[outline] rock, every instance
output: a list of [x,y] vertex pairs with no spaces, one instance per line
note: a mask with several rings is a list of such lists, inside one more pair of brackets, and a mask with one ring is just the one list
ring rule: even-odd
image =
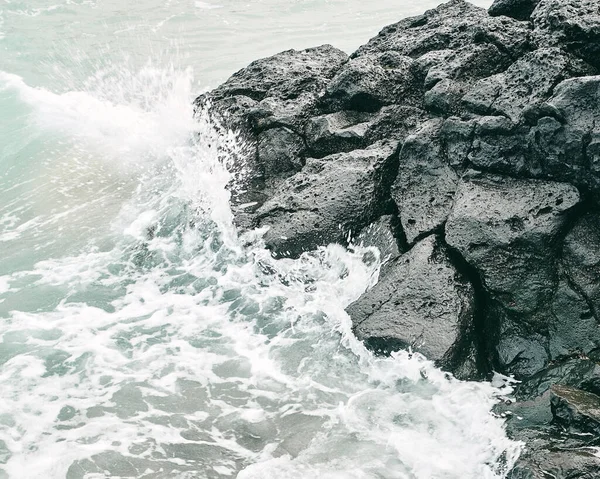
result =
[[576,289],[585,298],[589,318],[597,322],[599,318],[600,308],[600,256],[600,213],[590,212],[579,219],[565,238],[563,249],[563,261],[568,277]]
[[394,350],[411,347],[450,371],[459,366],[465,346],[464,342],[472,327],[474,296],[473,288],[467,280],[460,275],[449,259],[447,250],[435,236],[429,236],[417,244],[408,252],[391,263],[389,271],[380,281],[346,309],[352,320],[355,333],[369,348],[385,353]]
[[349,234],[355,234],[386,212],[385,191],[389,190],[390,172],[395,172],[396,160],[394,145],[378,144],[367,149],[333,155],[322,159],[308,159],[302,171],[285,181],[279,190],[255,212],[255,228],[268,227],[264,242],[276,257],[297,257],[302,253],[330,243],[346,244]]
[[565,223],[567,214],[580,200],[578,190],[570,185],[552,182],[525,180],[473,173],[463,179],[459,185],[454,205],[446,226],[446,241],[462,255],[481,275],[484,286],[490,297],[501,304],[508,310],[523,313],[533,312],[550,298],[556,278],[554,249],[553,245]]
[[267,130],[258,134],[257,149],[258,159],[259,163],[264,170],[263,177],[268,178],[284,174],[289,175],[302,169],[304,162],[304,157],[305,147],[303,138],[288,128],[284,127],[280,127]]
[[518,20],[528,20],[540,0],[495,0],[494,2],[488,11],[491,16],[500,16],[502,15],[514,18]]
[[561,275],[556,291],[550,305],[551,316],[548,326],[549,341],[548,348],[550,359],[555,361],[570,357],[576,354],[586,356],[590,355],[600,347],[600,330],[598,322],[585,297],[578,291],[571,286],[571,282],[565,275]]
[[[550,338],[567,349],[569,354],[577,352],[583,345],[560,335],[569,329],[566,317],[554,322],[546,307],[554,297],[558,280],[556,243],[567,220],[567,215],[580,201],[578,190],[568,184],[516,179],[471,172],[459,184],[453,208],[445,227],[446,242],[460,253],[481,278],[482,286],[488,300],[485,340],[491,353],[490,359],[501,372],[514,374],[521,378],[527,377],[544,368],[551,357],[548,351]],[[562,329],[552,325],[563,324]]]
[[393,51],[388,51],[379,54],[354,58],[344,65],[328,85],[326,93],[322,99],[322,103],[328,111],[343,109],[367,112],[376,112],[384,105],[395,103],[410,105],[416,104],[420,85],[417,79],[413,60],[409,57]]
[[307,118],[317,98],[324,90],[330,80],[347,60],[347,54],[329,45],[324,45],[319,47],[298,51],[294,50],[285,51],[270,57],[254,61],[247,67],[237,72],[225,83],[210,93],[210,97],[215,101],[241,95],[257,102],[250,118],[256,128],[264,129],[275,123],[291,126],[297,125],[300,120]]
[[518,385],[516,390],[515,395],[519,402],[531,401],[547,393],[553,384],[559,384],[567,386],[575,387],[594,394],[600,393],[600,365],[593,360],[580,358],[574,358],[563,362],[559,362],[532,376]]
[[312,156],[317,158],[321,158],[333,153],[350,151],[366,146],[366,135],[370,125],[370,122],[373,118],[373,114],[344,110],[339,112],[315,117],[310,119],[305,128],[306,140]]
[[595,67],[600,67],[600,4],[595,0],[540,0],[531,17],[534,28],[534,40],[539,45],[560,45],[567,50],[576,54]]
[[[501,53],[500,57],[515,59],[522,55],[529,47],[529,28],[514,19],[503,17],[490,17],[485,10],[463,0],[452,0],[420,16],[408,18],[385,28],[365,45],[359,48],[353,57],[371,55],[375,52],[393,51],[412,58],[417,58],[427,53],[443,49],[457,50],[471,44],[494,44]],[[495,58],[501,63],[503,58]]]
[[468,93],[464,96],[463,101],[469,110],[484,115],[498,115],[508,117],[514,124],[518,123],[524,108],[548,100],[557,84],[566,79],[587,72],[586,65],[576,58],[558,48],[543,48],[527,54],[509,67],[505,72],[483,79],[476,83]]
[[400,218],[408,243],[412,244],[420,237],[438,229],[444,224],[452,208],[459,177],[451,167],[443,162],[442,147],[440,140],[440,131],[444,123],[439,120],[433,120],[426,123],[413,135],[407,138],[400,154],[398,175],[392,187],[392,196],[398,208]]
[[536,133],[539,138],[538,143],[542,145],[540,156],[545,155],[545,170],[554,176],[561,176],[578,184],[584,189],[592,192],[596,197],[600,197],[600,75],[590,77],[569,79],[561,83],[556,87],[553,97],[547,103],[557,111],[562,121],[560,125],[556,120],[545,120],[547,134],[540,124]]
[[600,396],[571,387],[559,385],[554,385],[551,389],[552,393],[551,402],[551,406],[554,419],[557,423],[566,428],[577,432],[588,433],[598,436],[600,433]]
[[509,479],[546,479],[550,478],[571,479],[597,479],[600,469],[600,460],[595,456],[594,449],[562,449],[560,444],[536,444],[541,441],[534,440],[520,457],[516,467],[510,472]]

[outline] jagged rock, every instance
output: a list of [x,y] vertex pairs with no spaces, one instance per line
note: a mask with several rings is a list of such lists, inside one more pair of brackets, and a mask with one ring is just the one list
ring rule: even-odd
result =
[[433,120],[426,123],[413,135],[407,138],[400,153],[398,176],[392,188],[392,196],[398,208],[401,222],[408,242],[412,243],[418,238],[439,228],[446,220],[451,210],[459,178],[453,169],[443,162],[442,147],[440,140],[440,131],[443,125],[442,120]]
[[529,31],[528,27],[513,19],[505,17],[490,17],[485,10],[462,0],[451,0],[435,9],[427,11],[421,16],[408,18],[386,27],[374,38],[358,49],[354,56],[359,57],[379,52],[394,51],[412,58],[417,58],[427,53],[443,49],[458,50],[469,44],[494,44],[498,49],[501,55],[495,59],[502,64],[503,57],[515,59],[522,55],[529,47]]
[[554,444],[549,441],[541,441],[534,439],[519,459],[517,466],[510,472],[509,479],[547,479],[551,478],[570,479],[596,479],[600,472],[600,460],[595,454],[593,448],[587,449],[563,449],[560,444]]
[[371,289],[346,309],[352,320],[354,330],[358,338],[364,340],[368,347],[381,352],[388,352],[395,349],[412,347],[451,371],[459,365],[473,321],[474,293],[471,284],[460,275],[449,259],[447,250],[435,236],[430,236],[418,243],[408,252],[391,263],[388,273]]
[[258,103],[249,114],[254,127],[264,129],[275,124],[282,124],[290,127],[297,125],[299,121],[308,117],[318,96],[322,93],[331,79],[348,59],[345,53],[329,45],[322,46],[299,51],[293,50],[285,51],[270,57],[254,61],[247,67],[237,72],[226,82],[210,93],[210,97],[214,102],[236,96],[244,96]]
[[582,448],[600,444],[564,430],[552,415],[550,386],[555,383],[600,394],[600,326],[600,216],[593,204],[600,204],[600,96],[599,3],[595,0],[496,0],[489,13],[460,0],[453,0],[435,9],[389,26],[350,57],[330,46],[286,52],[254,63],[197,102],[208,105],[223,124],[240,132],[248,147],[242,163],[247,182],[231,187],[235,220],[240,229],[266,228],[265,241],[275,256],[295,256],[331,242],[351,242],[377,247],[388,261],[382,266],[379,283],[348,308],[357,334],[370,348],[384,352],[411,345],[459,377],[477,378],[493,369],[522,378],[507,429],[513,438],[526,441],[528,447],[510,478],[600,478],[599,460]]
[[[571,354],[580,350],[581,345],[573,337],[567,338],[552,335],[569,332],[565,316],[556,321],[547,310],[547,305],[554,298],[558,276],[556,261],[557,241],[567,219],[567,213],[578,204],[580,199],[577,189],[568,184],[517,179],[481,174],[472,172],[461,181],[445,230],[447,243],[458,251],[480,276],[489,301],[486,326],[487,330],[486,339],[493,353],[492,358],[502,372],[515,374],[519,377],[527,377],[544,368],[551,357],[548,351],[548,336],[564,349],[559,350],[561,356],[568,347]],[[557,310],[564,305],[557,302],[555,306]],[[565,325],[562,329],[556,325]]]
[[366,135],[374,115],[368,113],[344,110],[339,112],[315,117],[310,119],[305,128],[306,140],[312,156],[319,158],[333,153],[349,151],[366,146]]
[[384,194],[389,187],[391,170],[395,172],[395,145],[379,144],[367,149],[333,155],[322,159],[308,159],[302,171],[285,181],[280,189],[255,212],[255,227],[268,227],[264,242],[276,257],[297,257],[302,253],[330,243],[346,243],[349,234],[358,232],[386,212],[387,207]]
[[597,436],[600,435],[600,397],[594,394],[579,389],[561,385],[554,385],[551,389],[552,393],[551,402],[552,413],[556,422],[567,429],[585,433],[590,433]]
[[505,72],[483,79],[476,83],[463,99],[466,106],[473,112],[485,115],[498,115],[508,117],[514,124],[518,123],[524,108],[543,102],[551,96],[555,86],[565,79],[586,73],[590,69],[582,61],[563,51],[559,48],[543,48],[527,54],[509,67]]
[[549,341],[548,346],[550,360],[559,360],[576,354],[589,355],[600,348],[600,329],[597,321],[585,297],[571,286],[571,282],[565,276],[561,275],[555,294],[550,304],[551,317],[548,326]]
[[258,134],[257,148],[258,162],[264,170],[263,176],[267,178],[283,174],[291,174],[301,169],[304,163],[304,155],[305,147],[303,138],[288,128],[284,127],[280,127],[267,130]]
[[528,20],[540,0],[495,0],[491,7],[487,10],[491,16],[500,16],[502,15],[514,18],[520,20]]
[[379,54],[354,58],[344,65],[328,85],[326,93],[322,100],[323,105],[329,110],[347,109],[368,112],[375,112],[385,105],[393,103],[401,103],[405,105],[411,105],[416,102],[416,96],[419,90],[414,61],[409,57],[393,51],[388,51]]
[[522,313],[533,312],[549,298],[556,280],[553,244],[566,221],[566,213],[580,202],[578,190],[571,185],[551,182],[527,180],[473,173],[460,182],[454,205],[446,226],[446,242],[458,251],[481,274],[484,286],[492,298],[502,304],[506,309]]
[[594,66],[600,67],[600,4],[595,0],[540,0],[531,17],[534,27],[534,37],[537,45],[560,45],[564,48],[576,54]]
[[563,261],[568,276],[575,287],[585,299],[588,307],[588,317],[597,322],[599,317],[600,307],[600,213],[589,213],[578,220],[565,239],[563,251]]
[[594,361],[589,359],[576,358],[555,364],[536,374],[519,384],[515,393],[516,398],[521,402],[534,400],[548,392],[553,384],[560,384],[577,388],[596,394],[600,393],[600,365]]
[[540,152],[540,156],[545,155],[545,170],[556,177],[560,175],[567,180],[571,180],[600,198],[600,76],[590,76],[591,77],[569,79],[563,82],[556,87],[554,95],[548,102],[551,108],[555,108],[559,115],[559,119],[550,119],[545,121],[546,131],[542,131],[543,124],[538,128],[539,133],[534,133],[539,137],[538,144],[543,145]]

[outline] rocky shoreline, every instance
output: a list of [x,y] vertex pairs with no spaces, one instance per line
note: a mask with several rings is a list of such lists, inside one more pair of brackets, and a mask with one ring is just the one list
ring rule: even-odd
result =
[[228,127],[237,130],[248,146],[234,166],[240,173],[232,190],[235,220],[241,231],[264,228],[266,245],[276,257],[294,257],[325,244],[355,242],[379,247],[385,261],[378,283],[348,308],[357,335],[370,348],[383,354],[410,346],[462,379],[486,379],[495,371],[518,378],[517,401],[497,408],[509,417],[507,429],[512,438],[524,440],[528,447],[509,478],[600,478],[600,302],[600,3],[596,0],[497,0],[488,12],[461,0],[453,0],[433,10],[387,27],[351,56],[328,45],[300,51],[291,50],[254,62],[219,87],[195,100]]

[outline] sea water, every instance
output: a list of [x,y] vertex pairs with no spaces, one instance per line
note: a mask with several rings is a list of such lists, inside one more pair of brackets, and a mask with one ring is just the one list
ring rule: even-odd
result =
[[404,351],[387,358],[373,357],[353,335],[345,307],[377,281],[380,263],[363,262],[365,248],[330,245],[296,259],[275,261],[261,244],[260,231],[238,237],[228,205],[229,162],[245,145],[203,111],[193,114],[192,99],[254,59],[285,49],[331,43],[350,52],[386,24],[436,5],[432,1],[278,0],[239,1],[143,0],[136,2],[83,0],[3,1],[0,5],[0,479],[198,478],[283,479],[287,478],[480,479],[505,477],[522,446],[506,438],[502,420],[489,411],[509,388],[457,381],[417,354]]

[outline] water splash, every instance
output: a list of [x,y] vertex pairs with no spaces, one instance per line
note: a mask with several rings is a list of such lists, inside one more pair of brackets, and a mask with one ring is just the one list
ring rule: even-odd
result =
[[[125,176],[127,185],[114,214],[99,215],[110,227],[96,232],[112,238],[103,248],[95,241],[1,277],[0,296],[8,320],[0,322],[0,458],[6,458],[1,468],[12,478],[82,478],[118,477],[177,478],[412,478],[503,478],[521,449],[505,437],[502,421],[488,413],[502,391],[489,385],[456,381],[419,355],[402,352],[390,358],[374,358],[353,335],[345,307],[377,279],[379,263],[363,263],[364,249],[332,245],[294,260],[274,261],[269,252],[256,245],[243,245],[237,240],[229,206],[227,161],[243,149],[233,133],[222,128],[204,111],[191,115],[191,72],[147,67],[137,71],[93,75],[83,90],[59,93],[26,85],[21,78],[2,73],[0,81],[31,108],[30,128],[61,137],[68,147],[58,153],[78,151],[82,165],[98,164]],[[88,215],[89,200],[76,196],[64,211],[76,218]],[[49,231],[57,231],[66,217],[49,210]],[[44,297],[42,306],[30,298]]]

